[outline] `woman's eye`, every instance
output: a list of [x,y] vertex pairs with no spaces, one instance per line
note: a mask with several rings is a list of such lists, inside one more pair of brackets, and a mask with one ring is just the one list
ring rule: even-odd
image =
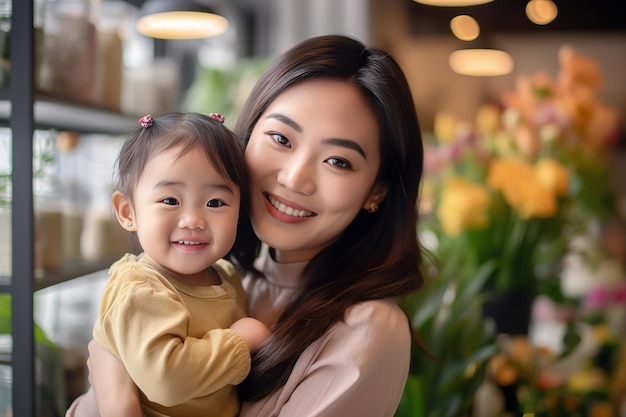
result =
[[288,139],[284,136],[278,133],[270,133],[270,135],[274,141],[281,145],[289,147],[291,147],[291,145]]
[[216,207],[220,207],[225,204],[222,200],[218,199],[211,199],[213,200],[209,200],[207,204],[207,207],[211,207],[215,208]]
[[161,202],[167,205],[178,205],[179,203],[179,202],[176,198],[170,197],[168,197],[163,199],[162,198]]
[[341,168],[349,169],[353,167],[352,166],[347,160],[341,158],[335,157],[331,157],[326,160],[326,162],[333,166],[335,166]]

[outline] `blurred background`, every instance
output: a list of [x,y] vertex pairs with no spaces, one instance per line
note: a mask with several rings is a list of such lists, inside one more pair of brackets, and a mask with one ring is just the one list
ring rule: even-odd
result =
[[[469,4],[465,1],[353,0],[32,0],[32,16],[14,18],[21,1],[0,1],[0,314],[0,415],[13,415],[13,377],[22,365],[13,356],[10,294],[22,280],[32,280],[36,370],[34,396],[37,416],[61,416],[70,401],[86,389],[85,357],[109,263],[124,252],[138,250],[111,217],[109,186],[113,161],[124,133],[133,129],[139,116],[177,110],[222,113],[231,128],[254,81],[274,57],[306,38],[330,33],[350,35],[373,47],[384,49],[398,61],[409,81],[424,139],[426,170],[421,192],[421,240],[436,261],[426,266],[430,284],[420,295],[401,301],[428,348],[441,360],[435,362],[416,353],[398,416],[626,416],[626,163],[624,124],[626,117],[626,26],[620,6],[609,0],[495,0]],[[198,11],[214,20],[200,26],[211,31],[197,35],[182,32],[190,26],[154,34],[145,17],[160,8]],[[34,266],[22,266],[12,238],[22,227],[11,213],[29,209],[12,201],[23,184],[33,196],[33,237],[24,238],[34,251]],[[19,146],[11,114],[20,105],[34,110],[32,150],[25,155],[12,152]],[[27,185],[16,174],[24,158],[32,159],[33,174]],[[15,35],[17,29],[33,26],[32,43]],[[15,49],[32,53],[32,61],[16,59]],[[32,82],[23,83],[23,74],[32,74]]]

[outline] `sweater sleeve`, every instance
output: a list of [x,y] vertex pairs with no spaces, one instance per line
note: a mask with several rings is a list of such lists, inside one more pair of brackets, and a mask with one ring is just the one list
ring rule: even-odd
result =
[[345,322],[338,323],[321,339],[303,353],[296,364],[285,386],[277,393],[256,403],[244,405],[239,417],[265,416],[294,417],[343,417],[347,416],[374,417],[392,417],[399,403],[409,370],[411,341],[407,318],[392,301],[371,301],[353,307],[349,312]]
[[208,331],[202,338],[189,337],[187,333],[190,318],[188,312],[173,289],[152,280],[142,278],[139,273],[109,284],[105,290],[102,300],[100,316],[94,328],[94,339],[105,348],[117,356],[124,364],[132,379],[149,400],[165,406],[173,406],[197,397],[205,396],[229,384],[239,384],[249,372],[250,355],[244,340],[239,334],[228,329],[216,329]]

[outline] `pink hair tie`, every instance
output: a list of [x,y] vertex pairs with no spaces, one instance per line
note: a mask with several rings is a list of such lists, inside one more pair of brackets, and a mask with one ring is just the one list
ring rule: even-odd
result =
[[209,113],[209,117],[213,118],[221,123],[224,123],[224,116],[218,113]]
[[138,120],[138,122],[143,128],[147,128],[153,125],[154,120],[152,116],[151,115],[147,115],[142,117]]

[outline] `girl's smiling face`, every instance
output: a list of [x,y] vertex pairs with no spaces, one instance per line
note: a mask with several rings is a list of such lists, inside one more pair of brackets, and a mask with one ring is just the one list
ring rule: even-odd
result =
[[281,93],[260,117],[251,134],[245,153],[245,157],[251,179],[252,223],[258,238],[276,250],[277,261],[292,262],[309,260],[338,237],[362,209],[369,207],[372,202],[379,203],[384,197],[387,188],[375,183],[380,164],[379,127],[375,113],[356,87],[346,80],[316,79],[297,84]]
[[212,165],[200,147],[195,147],[181,155],[181,148],[172,148],[154,156],[146,165],[133,194],[132,202],[120,193],[114,194],[113,202],[119,217],[132,219],[132,228],[128,227],[125,220],[119,220],[123,227],[136,232],[145,256],[162,267],[176,274],[179,279],[191,283],[206,282],[206,269],[229,252],[235,240],[240,204],[240,192],[239,187],[225,180]]

